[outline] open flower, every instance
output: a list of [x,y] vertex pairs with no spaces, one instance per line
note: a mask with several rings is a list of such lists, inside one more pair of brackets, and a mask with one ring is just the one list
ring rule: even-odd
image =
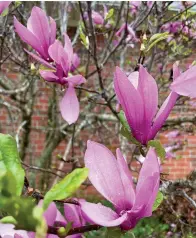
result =
[[[158,104],[158,92],[157,85],[154,79],[146,70],[141,64],[138,73],[138,71],[131,73],[128,78],[118,66],[116,69],[114,79],[114,86],[115,90],[118,100],[121,105],[133,135],[139,142],[145,145],[148,141],[153,139],[161,128],[168,117],[177,100],[179,95],[175,92],[171,92],[157,112]],[[180,72],[176,64],[174,64],[173,69],[173,74],[174,82],[178,83],[183,77]],[[187,79],[189,79],[193,77],[191,73],[193,69],[185,72]]]
[[183,23],[181,21],[177,21],[175,22],[171,22],[163,25],[161,28],[163,31],[168,31],[170,33],[176,33],[180,31],[183,27]]
[[114,210],[111,209],[100,204],[95,204],[84,201],[85,202],[80,202],[82,211],[88,219],[90,221],[103,226],[110,227],[120,225],[122,229],[127,230],[132,229],[141,218],[152,216],[152,209],[159,187],[160,175],[158,159],[153,148],[149,149],[148,153],[141,169],[136,189],[133,184],[132,177],[125,160],[119,149],[116,152],[117,160],[115,157],[104,145],[94,142],[88,141],[87,149],[85,155],[85,165],[89,170],[89,179],[94,186],[104,197],[114,205]]
[[27,27],[23,26],[15,17],[14,19],[14,23],[15,29],[18,34],[22,40],[23,41],[32,47],[41,57],[47,61],[51,61],[48,52],[49,46],[54,43],[56,36],[56,24],[53,18],[49,17],[49,20],[48,18],[43,10],[38,7],[33,7],[31,14],[27,22]]
[[8,7],[12,1],[0,1],[0,14],[2,14],[5,9],[8,8]]
[[[62,117],[70,124],[74,123],[78,119],[79,113],[79,104],[76,93],[74,87],[81,84],[86,82],[85,78],[81,75],[68,76],[73,66],[73,62],[76,66],[77,63],[73,51],[72,45],[70,40],[67,34],[64,34],[65,43],[64,48],[60,41],[57,40],[50,46],[48,51],[51,58],[54,61],[53,66],[48,64],[49,70],[40,70],[41,76],[47,81],[63,85],[67,85],[68,87],[64,96],[60,102],[60,109]],[[47,65],[47,62],[43,61],[42,59],[36,58],[41,64]]]
[[[54,202],[52,202],[44,213],[43,215],[47,225],[49,226],[64,227],[70,222],[72,223],[72,228],[84,226],[86,223],[86,222],[82,216],[81,211],[81,209],[79,205],[70,204],[66,203],[64,205],[64,216],[60,213],[56,206]],[[76,235],[65,236],[68,238],[80,238],[82,237],[81,234],[74,234]],[[33,232],[28,232],[29,237],[31,238],[35,238],[35,233]],[[58,238],[58,236],[56,235],[49,234],[48,233],[47,238]],[[41,200],[38,205],[38,206],[42,206],[43,201]],[[79,202],[82,201],[84,200],[82,199],[74,199]]]

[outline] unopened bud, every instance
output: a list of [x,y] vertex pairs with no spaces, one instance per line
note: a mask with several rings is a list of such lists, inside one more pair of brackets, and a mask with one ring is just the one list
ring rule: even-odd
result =
[[146,33],[144,33],[143,38],[143,40],[147,40],[147,36]]
[[142,51],[146,50],[145,49],[145,46],[142,42],[140,49]]
[[60,227],[58,230],[58,235],[61,236],[66,236],[67,232],[65,227]]

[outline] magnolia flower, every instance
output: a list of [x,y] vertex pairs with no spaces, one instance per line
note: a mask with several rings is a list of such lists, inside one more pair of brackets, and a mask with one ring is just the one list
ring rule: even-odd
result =
[[5,9],[8,8],[8,7],[12,1],[0,1],[0,14],[2,14]]
[[162,30],[167,31],[170,33],[175,33],[179,32],[182,28],[183,27],[183,23],[181,21],[177,21],[175,22],[171,22],[166,24],[161,27]]
[[[86,82],[85,78],[81,75],[68,76],[68,74],[71,70],[74,64],[78,64],[73,53],[73,50],[71,42],[67,34],[64,34],[65,44],[63,48],[61,42],[57,40],[50,46],[48,51],[51,58],[54,62],[55,68],[51,65],[47,66],[52,70],[40,70],[41,76],[47,81],[57,83],[63,85],[67,85],[68,87],[64,96],[60,102],[60,109],[62,117],[70,124],[74,123],[78,119],[79,113],[79,104],[76,93],[74,87],[81,84]],[[37,57],[36,59],[40,61],[40,63],[46,65],[47,63]]]
[[103,25],[104,23],[104,19],[98,12],[94,11],[92,11],[92,17],[93,23],[99,25]]
[[153,148],[149,149],[146,159],[141,169],[137,185],[135,189],[132,179],[131,173],[128,168],[127,164],[118,148],[116,152],[117,160],[115,157],[106,147],[101,144],[90,141],[88,141],[87,148],[85,155],[85,165],[89,170],[89,179],[96,189],[108,200],[114,205],[114,210],[111,209],[100,204],[95,204],[84,201],[80,202],[82,211],[88,220],[97,224],[108,227],[118,226],[120,225],[123,230],[127,230],[132,229],[141,218],[152,216],[152,207],[156,197],[159,187],[160,175],[159,166],[156,154]]
[[[92,11],[92,16],[91,14],[92,20],[92,22],[96,25],[103,25],[104,23],[104,19],[101,14],[93,10]],[[84,14],[84,18],[87,19],[88,19],[88,14],[86,11]]]
[[23,41],[32,47],[41,57],[47,61],[51,60],[48,53],[49,46],[54,43],[56,36],[56,24],[53,18],[49,17],[49,20],[48,18],[43,10],[38,7],[33,7],[31,14],[27,22],[27,28],[24,26],[14,17],[14,23],[15,29],[18,34],[22,40]]
[[187,96],[191,98],[196,98],[196,66],[192,66],[192,67],[183,73],[178,77],[178,80],[176,80],[171,84],[170,89],[175,92],[179,94],[180,95]]
[[14,227],[16,227],[12,224],[4,224],[0,223],[0,237],[5,238],[27,238],[29,237],[27,232],[23,230],[15,230]]
[[[148,141],[153,139],[161,128],[175,104],[177,99],[179,95],[173,89],[180,82],[184,79],[190,81],[194,78],[193,75],[194,72],[193,67],[185,72],[186,73],[180,75],[180,72],[176,64],[174,64],[173,69],[173,74],[174,82],[172,87],[172,91],[166,99],[160,108],[157,113],[158,101],[158,92],[157,85],[154,79],[146,70],[141,64],[138,73],[138,71],[131,73],[128,78],[118,66],[116,69],[114,79],[114,86],[115,90],[118,100],[121,105],[133,135],[139,142],[146,145]],[[194,89],[194,94],[196,91]]]
[[78,119],[79,113],[79,104],[76,93],[74,87],[83,83],[86,81],[82,75],[69,76],[69,72],[79,65],[79,59],[77,55],[73,53],[73,48],[70,40],[67,34],[64,32],[64,48],[60,41],[56,40],[48,49],[48,54],[53,63],[49,63],[45,60],[38,56],[30,52],[28,52],[33,58],[48,68],[48,70],[40,70],[40,74],[46,81],[63,85],[67,85],[68,87],[64,96],[60,102],[60,109],[62,117],[70,124],[74,123]]
[[[126,43],[129,43],[130,41],[134,42],[138,42],[139,40],[136,35],[134,30],[133,29],[129,24],[127,27],[128,34],[126,39]],[[126,23],[123,23],[120,28],[115,34],[117,37],[121,37],[124,32],[126,28]]]
[[132,14],[135,14],[138,10],[141,4],[141,1],[130,1],[130,10]]
[[[98,25],[105,25],[103,24],[106,23],[105,26],[106,28],[110,28],[111,26],[111,22],[107,22],[107,21],[105,22],[106,19],[108,20],[107,18],[108,10],[105,4],[103,4],[103,8],[104,8],[103,12],[103,16],[99,13],[96,11],[92,10],[92,20],[93,24]],[[88,14],[86,11],[84,14],[85,19],[88,19]]]
[[[69,204],[65,203],[64,206],[64,216],[60,213],[56,206],[54,202],[52,202],[44,213],[43,216],[45,220],[47,225],[49,226],[64,227],[70,222],[72,223],[72,228],[84,226],[86,223],[86,222],[82,216],[81,211],[81,209],[79,205]],[[68,238],[80,238],[82,237],[81,234],[77,234],[75,235],[65,236]],[[28,232],[29,237],[31,238],[35,238],[35,233],[33,232]],[[56,235],[49,234],[48,233],[47,238],[58,238],[58,236]],[[38,206],[42,206],[43,201],[41,200],[38,205]],[[82,199],[78,199],[80,200],[75,199],[76,201],[81,202],[84,200]]]

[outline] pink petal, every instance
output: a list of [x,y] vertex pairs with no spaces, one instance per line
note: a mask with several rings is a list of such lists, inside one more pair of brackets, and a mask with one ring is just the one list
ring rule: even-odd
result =
[[140,172],[138,181],[136,189],[136,193],[140,190],[143,183],[146,179],[156,173],[160,173],[160,168],[157,156],[154,148],[150,147],[150,148],[147,154],[141,169]]
[[27,51],[29,50],[24,49],[29,55],[37,61],[39,62],[43,65],[51,69],[54,69],[55,71],[55,67],[53,66],[49,63],[37,55],[32,53],[32,52]]
[[85,165],[89,170],[89,178],[94,187],[108,200],[113,203],[117,210],[124,210],[127,206],[125,199],[126,199],[125,195],[126,195],[120,173],[117,161],[113,154],[106,147],[101,144],[92,141],[88,141],[87,145],[87,149],[85,153]]
[[119,168],[121,179],[122,183],[124,187],[124,193],[125,193],[124,197],[126,205],[126,209],[128,210],[131,209],[135,201],[135,191],[132,178],[131,171],[130,171],[126,162],[119,148],[118,150],[117,148],[116,153],[117,157],[117,161]]
[[[53,226],[56,219],[57,213],[57,208],[54,202],[50,203],[50,204],[47,209],[43,214],[43,216],[45,219],[48,226]],[[39,204],[37,205],[41,207],[42,207],[43,201],[44,200],[40,200]]]
[[159,173],[157,173],[152,176],[148,177],[144,180],[142,185],[138,191],[137,190],[136,199],[133,209],[132,207],[132,210],[128,211],[128,218],[126,222],[122,224],[122,226],[121,227],[126,230],[128,230],[134,228],[137,223],[141,218],[151,216],[152,214],[152,209],[159,187],[160,177]]
[[126,27],[126,23],[123,23],[120,28],[116,33],[115,35],[119,37],[121,35],[122,31],[124,31]]
[[135,88],[136,89],[138,89],[139,77],[139,72],[137,71],[133,71],[135,72],[130,73],[128,77],[128,79],[132,84]]
[[[143,217],[148,217],[152,215],[152,211],[153,205],[155,201],[157,194],[159,190],[160,182],[160,173],[155,173],[153,176],[152,181],[153,179],[153,186],[151,192],[151,194],[149,196],[148,202],[145,207],[145,210],[143,214],[140,215]],[[144,185],[147,186],[149,185]]]
[[15,236],[17,233],[17,235],[22,237],[23,238],[28,238],[28,233],[26,231],[22,230],[15,230],[14,227],[16,227],[12,224],[4,224],[0,223],[0,236],[4,238],[5,237],[11,237],[11,238]]
[[[152,125],[151,131],[148,137],[148,140],[154,139],[154,138],[165,122],[174,106],[179,96],[177,93],[173,92],[171,92],[162,105],[157,114],[154,120],[153,127]],[[180,70],[177,63],[176,62],[173,66],[173,78],[174,82],[178,82],[180,74]]]
[[180,75],[181,74],[180,69],[178,66],[178,63],[177,62],[173,64],[173,80],[176,80]]
[[73,56],[72,60],[71,71],[74,72],[80,64],[80,57],[79,59],[78,54],[74,53]]
[[16,17],[14,17],[14,22],[15,30],[18,34],[22,40],[23,41],[29,45],[34,49],[41,55],[45,57],[47,57],[47,56],[44,51],[43,47],[39,44],[39,41],[37,37],[30,31],[18,21]]
[[70,83],[74,86],[76,86],[86,82],[86,79],[81,75],[76,75],[66,78],[66,81]]
[[49,17],[50,23],[50,42],[49,43],[50,45],[54,43],[56,38],[56,23],[52,17]]
[[55,40],[55,42],[50,46],[48,51],[50,56],[56,63],[60,65],[61,64],[62,52],[64,52],[64,50],[62,44],[59,40]]
[[58,78],[59,79],[53,72],[44,70],[40,70],[39,72],[42,78],[44,78],[46,81],[51,82],[57,82]]
[[144,115],[143,130],[144,137],[143,139],[145,143],[147,141],[147,137],[149,133],[152,123],[152,121],[156,113],[158,105],[158,92],[157,85],[154,79],[146,70],[141,64],[139,70],[139,75],[138,90],[140,93],[141,97],[143,101],[144,107]]
[[183,73],[171,84],[170,89],[175,92],[179,94],[180,95],[187,96],[193,98],[195,98],[196,96],[196,66],[194,66],[192,67]]
[[140,141],[143,142],[143,137],[144,137],[143,133],[141,130],[142,126],[143,128],[144,112],[144,108],[143,101],[139,93],[118,66],[116,69],[114,77],[114,86],[115,90],[118,100],[122,107],[124,112],[125,112],[126,118],[132,130],[132,132],[135,138]]
[[159,190],[160,178],[160,167],[157,156],[155,150],[155,149],[150,147],[145,160],[140,171],[139,177],[136,189],[136,201],[132,210],[133,211],[138,214],[138,217],[143,218],[141,217],[151,216],[152,212],[152,208],[158,191]]
[[83,221],[82,223],[81,207],[79,205],[69,204],[64,204],[64,215],[68,223],[69,222],[73,222],[72,225],[73,229],[75,227],[79,227],[84,225]]
[[148,140],[154,139],[154,138],[165,122],[174,106],[175,106],[176,100],[178,99],[179,95],[177,93],[173,92],[169,94],[169,95],[164,102],[160,108],[154,120],[153,127],[152,125],[151,131],[148,137]]
[[31,10],[31,15],[28,20],[27,25],[27,27],[38,39],[47,55],[48,54],[48,50],[50,37],[50,31],[49,22],[47,17],[44,11],[38,7],[33,7],[32,12]]
[[121,216],[121,217],[110,208],[104,206],[99,203],[100,204],[95,204],[87,202],[82,202],[81,205],[82,212],[93,222],[102,226],[110,227],[117,226],[121,224],[127,219],[127,215],[126,213]]
[[103,17],[97,12],[93,11],[92,12],[92,19],[94,23],[94,24],[98,24],[103,25],[104,21]]
[[146,119],[150,121],[151,122],[154,117],[157,110],[158,102],[158,90],[156,82],[154,79],[147,71],[142,65],[140,65],[139,74],[138,91],[139,89],[140,94],[143,99],[145,112]]
[[68,59],[70,63],[70,65],[73,57],[73,49],[71,41],[69,37],[65,32],[64,34],[64,49],[68,56]]
[[66,226],[67,222],[64,217],[58,209],[57,212],[55,223],[56,222],[61,222],[65,224]]
[[12,1],[0,1],[0,15],[7,7],[8,9],[8,7]]
[[79,104],[77,96],[75,90],[72,86],[69,86],[64,96],[60,102],[60,108],[61,114],[65,121],[69,122],[67,123],[70,124],[75,123],[77,121],[79,114]]

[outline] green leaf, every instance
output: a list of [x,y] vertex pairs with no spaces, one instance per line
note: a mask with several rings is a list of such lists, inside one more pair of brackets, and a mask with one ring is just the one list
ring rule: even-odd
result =
[[89,46],[89,42],[88,37],[84,34],[83,29],[84,28],[82,23],[81,25],[80,23],[79,28],[79,32],[80,38],[82,42],[82,43],[88,50]]
[[24,182],[24,178],[25,174],[20,162],[19,154],[17,148],[16,142],[14,138],[12,136],[3,134],[0,133],[0,173],[1,175],[6,174],[7,171],[10,171],[14,177],[14,180],[16,184],[15,191],[16,189],[16,195],[20,195],[21,194]]
[[167,32],[163,33],[158,33],[153,35],[150,39],[147,47],[146,48],[145,52],[147,52],[158,43],[161,41],[165,40],[166,39],[170,36],[172,36]]
[[5,216],[7,217],[3,217],[0,221],[0,223],[8,224],[12,224],[16,225],[17,223],[17,221],[11,216]]
[[166,153],[164,148],[159,140],[151,140],[147,143],[149,144],[147,145],[149,149],[150,146],[155,148],[158,158],[159,156],[160,158],[163,163],[164,158],[165,160]]
[[[0,202],[0,208],[5,211],[9,214],[9,218],[4,219],[4,223],[9,220],[11,223],[15,224],[17,229],[23,229],[29,231],[36,231],[41,234],[41,233],[46,232],[46,226],[45,222],[43,218],[43,209],[39,207],[37,207],[34,201],[30,198],[13,197],[9,198],[5,197],[1,197]],[[13,219],[10,218],[11,215]]]
[[123,111],[121,110],[118,115],[120,119],[120,121],[123,127],[124,127],[129,130],[130,130],[129,124],[128,124]]
[[153,206],[152,211],[154,211],[159,207],[162,202],[164,198],[163,194],[159,191],[158,191],[155,202],[154,202]]
[[14,175],[9,171],[7,171],[6,174],[2,174],[0,177],[0,195],[3,196],[8,197],[17,196],[16,185],[16,181]]
[[112,7],[108,12],[105,18],[105,20],[106,20],[110,19],[113,15],[114,13],[114,9]]
[[47,209],[48,205],[54,200],[60,200],[65,199],[71,196],[80,186],[86,179],[88,175],[88,169],[86,168],[80,168],[76,169],[71,173],[67,175],[67,176],[58,183],[53,186],[46,194],[44,198],[43,206],[44,210]]

